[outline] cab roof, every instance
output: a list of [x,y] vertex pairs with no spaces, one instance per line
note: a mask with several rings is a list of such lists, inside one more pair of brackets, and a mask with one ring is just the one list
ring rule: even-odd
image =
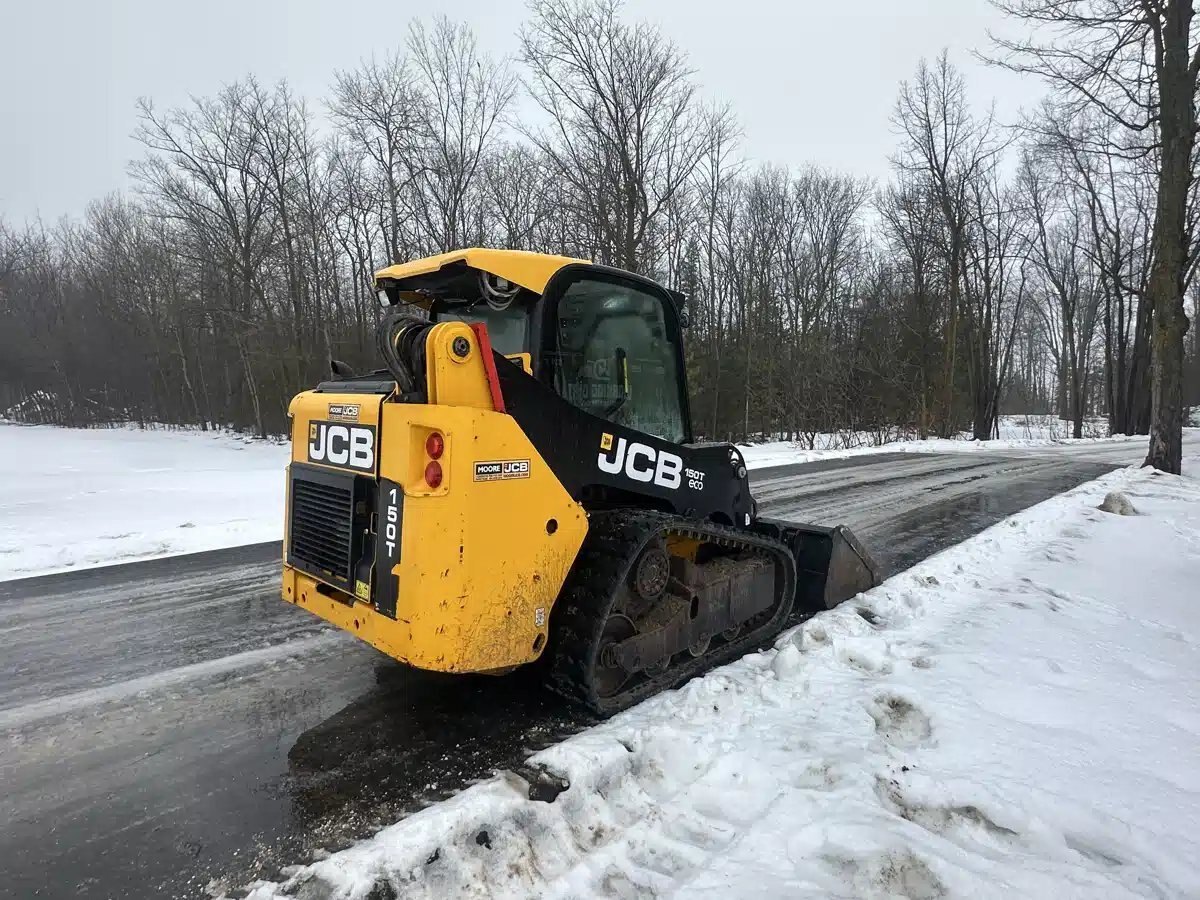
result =
[[[476,277],[469,270],[486,272],[539,294],[543,292],[547,283],[554,274],[567,265],[590,262],[583,259],[524,251],[477,248],[467,248],[387,267],[375,273],[376,287],[394,289],[404,294],[435,295],[455,288],[465,276]],[[411,303],[417,297],[405,297]]]

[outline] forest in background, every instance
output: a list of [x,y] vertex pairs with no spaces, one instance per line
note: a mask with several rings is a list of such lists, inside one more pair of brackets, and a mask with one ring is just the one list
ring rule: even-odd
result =
[[[20,227],[0,220],[0,410],[19,420],[76,425],[120,421],[237,428],[265,435],[284,431],[288,399],[325,376],[332,356],[363,370],[375,367],[373,271],[384,265],[470,245],[565,253],[644,273],[689,295],[691,327],[686,337],[695,429],[708,440],[780,436],[803,441],[820,432],[992,436],[1000,412],[1058,413],[1080,434],[1085,416],[1103,415],[1114,433],[1149,433],[1158,406],[1200,403],[1200,340],[1183,315],[1197,318],[1196,41],[1178,2],[1023,0],[998,4],[1026,22],[1060,11],[1056,44],[998,44],[993,62],[1048,80],[1048,99],[1013,128],[994,119],[987,98],[969,96],[961,73],[947,56],[920,62],[896,91],[892,176],[885,184],[809,165],[792,169],[746,161],[735,110],[702,92],[683,49],[658,27],[623,19],[618,0],[533,0],[513,59],[483,54],[470,27],[445,18],[415,22],[396,53],[332,75],[328,97],[308,98],[249,77],[174,110],[139,101],[142,156],[130,163],[136,190],[95,201],[80,220]],[[535,117],[513,115],[520,96],[541,112]],[[1185,72],[1176,60],[1181,26]]]

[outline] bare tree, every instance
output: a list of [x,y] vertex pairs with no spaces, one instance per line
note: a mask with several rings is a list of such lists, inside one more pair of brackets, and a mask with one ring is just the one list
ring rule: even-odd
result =
[[550,120],[544,128],[522,126],[522,130],[550,160],[556,175],[572,188],[570,212],[595,229],[596,246],[602,261],[637,271],[653,270],[659,248],[651,247],[652,229],[690,180],[711,139],[707,136],[727,118],[727,112],[702,108],[683,52],[651,25],[623,23],[618,0],[533,0],[531,20],[521,29],[523,57],[530,72],[528,88]]
[[1046,102],[1031,128],[1037,152],[1053,162],[1071,206],[1081,214],[1087,226],[1081,248],[1093,271],[1103,308],[1105,400],[1111,433],[1147,434],[1150,421],[1150,338],[1152,309],[1146,288],[1151,247],[1153,179],[1144,158],[1129,158],[1112,148],[1116,142],[1106,137],[1118,126],[1088,111],[1073,114],[1062,106]]
[[997,62],[1014,70],[1037,74],[1047,79],[1064,100],[1078,109],[1091,108],[1120,126],[1125,137],[1117,146],[1130,155],[1153,155],[1158,162],[1152,260],[1147,288],[1153,315],[1150,447],[1145,463],[1176,474],[1181,468],[1183,411],[1183,346],[1189,323],[1182,304],[1194,245],[1188,211],[1193,178],[1196,125],[1195,99],[1200,80],[1200,48],[1192,33],[1194,10],[1191,0],[992,0],[998,8],[1042,31],[1050,30],[1051,40],[993,38],[1003,55]]
[[[943,395],[939,429],[943,435],[954,430],[953,390],[957,355],[960,345],[959,329],[964,309],[964,281],[967,264],[966,257],[973,216],[978,212],[971,196],[981,178],[988,178],[1004,145],[998,137],[991,113],[979,120],[970,111],[963,79],[944,51],[932,66],[922,59],[913,80],[902,83],[893,120],[903,140],[893,162],[906,177],[919,179],[928,185],[941,218],[948,301],[944,346],[945,357],[941,384]],[[985,417],[974,419],[974,434],[979,439],[989,439],[993,423]],[[963,336],[969,346],[977,337],[969,334]],[[967,319],[968,327],[976,320]]]
[[876,200],[876,207],[882,219],[884,235],[894,259],[894,277],[901,281],[896,286],[895,301],[904,308],[897,318],[902,330],[899,336],[906,377],[902,382],[909,391],[917,410],[916,428],[921,439],[927,438],[933,429],[939,361],[944,355],[941,331],[944,325],[944,304],[937,286],[944,279],[937,249],[941,241],[938,206],[924,180],[909,176],[884,191]]
[[1016,332],[1027,293],[1025,215],[1016,198],[1018,191],[1001,183],[997,167],[992,166],[970,182],[971,225],[966,246],[966,268],[964,282],[964,335],[967,354],[967,371],[975,439],[993,437],[997,429],[1001,397],[1009,374]]
[[[546,159],[526,144],[506,143],[493,148],[482,163],[483,194],[495,220],[489,240],[499,246],[532,250],[541,248],[544,227],[556,216],[553,195],[548,187],[551,178]],[[552,243],[545,247],[558,246]]]
[[1032,222],[1033,232],[1029,245],[1029,257],[1039,288],[1036,307],[1045,327],[1045,333],[1057,370],[1060,415],[1072,421],[1074,438],[1082,437],[1083,423],[1092,370],[1091,353],[1097,327],[1099,298],[1085,248],[1087,237],[1081,206],[1071,202],[1070,188],[1028,150],[1023,155],[1018,180]]
[[269,176],[263,164],[265,133],[262,119],[251,112],[263,97],[253,79],[230,85],[215,98],[194,100],[191,106],[159,114],[148,100],[140,102],[141,123],[136,135],[152,154],[132,165],[134,175],[153,198],[154,212],[182,226],[192,238],[191,256],[199,263],[220,262],[232,276],[232,283],[215,293],[224,297],[221,313],[240,326],[230,330],[236,345],[259,433],[267,434],[256,370],[251,360],[253,335],[247,327],[254,319],[252,311],[261,298],[260,268],[272,246],[274,225]]
[[408,41],[411,63],[421,95],[418,152],[404,155],[417,196],[407,210],[419,225],[428,249],[443,252],[469,243],[466,205],[490,140],[494,138],[497,123],[513,98],[518,83],[506,60],[494,61],[479,50],[475,36],[468,27],[439,16],[431,28],[416,20],[411,27]]
[[420,172],[408,166],[406,161],[416,156],[423,136],[420,112],[424,100],[404,59],[397,54],[382,62],[372,59],[362,64],[357,71],[336,73],[330,110],[334,122],[343,132],[348,140],[374,168],[373,174],[380,188],[382,206],[386,214],[382,223],[391,261],[400,262],[409,254],[402,234],[401,193]]

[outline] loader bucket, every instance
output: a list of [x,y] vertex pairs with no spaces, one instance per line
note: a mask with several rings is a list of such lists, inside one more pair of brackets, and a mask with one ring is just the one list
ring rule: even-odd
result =
[[843,525],[829,527],[788,523],[787,527],[797,562],[797,586],[796,609],[815,610],[831,608],[861,592],[876,586],[881,580],[878,566],[870,554],[849,529]]

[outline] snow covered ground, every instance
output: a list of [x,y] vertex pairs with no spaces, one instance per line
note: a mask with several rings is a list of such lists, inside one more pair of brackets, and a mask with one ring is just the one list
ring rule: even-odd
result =
[[284,470],[289,453],[287,446],[243,439],[233,435],[172,430],[102,429],[94,430],[0,424],[0,580],[93,566],[238,545],[282,538]]
[[[1125,468],[1019,514],[782,636],[772,651],[755,653],[530,758],[571,785],[552,802],[528,799],[525,781],[502,774],[384,830],[368,841],[254,887],[251,897],[648,897],[1200,897],[1200,579],[1200,481]],[[1125,491],[1140,514],[1120,517],[1095,508],[1112,489]],[[1186,466],[1200,468],[1194,445]]]

